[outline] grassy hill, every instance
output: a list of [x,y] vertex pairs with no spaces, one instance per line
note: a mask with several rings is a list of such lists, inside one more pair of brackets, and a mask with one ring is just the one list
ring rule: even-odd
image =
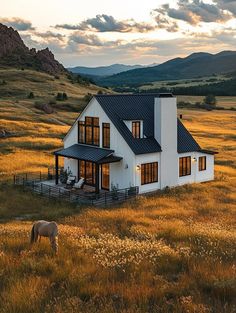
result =
[[157,66],[146,68],[136,69],[114,75],[104,78],[95,80],[100,84],[104,86],[132,86],[135,84],[143,84],[157,81],[183,79],[188,79],[226,73],[232,72],[236,70],[235,66],[236,62],[236,52],[232,51],[224,51],[215,55],[207,53],[194,53],[185,58],[175,58]]
[[65,75],[59,75],[53,76],[43,72],[39,72],[34,70],[24,69],[24,70],[8,67],[0,67],[0,98],[10,97],[16,99],[26,99],[30,92],[33,92],[37,98],[45,99],[45,100],[54,98],[58,92],[66,92],[71,100],[79,99],[88,93],[94,94],[103,89],[91,84],[90,85],[78,83],[72,83],[70,79]]
[[[176,188],[168,192],[158,192],[150,196],[143,196],[136,200],[111,208],[91,208],[48,200],[5,184],[0,185],[0,276],[0,313],[56,313],[60,312],[81,313],[142,313],[146,312],[177,313],[202,312],[231,313],[235,312],[235,242],[236,238],[235,225],[236,166],[235,135],[235,115],[225,111],[208,112],[192,110],[181,110],[184,123],[203,147],[220,151],[216,158],[216,180],[212,182]],[[0,172],[5,173],[4,179],[14,173],[35,170],[43,170],[54,162],[50,151],[61,146],[61,139],[69,126],[59,124],[55,119],[71,124],[76,112],[59,111],[51,116],[40,114],[25,101],[19,102],[20,106],[9,100],[0,101],[0,123],[19,136],[0,140]],[[29,234],[33,219],[43,219],[56,220],[59,224],[59,255],[55,258],[50,251],[49,243],[46,239],[32,248],[29,245]]]

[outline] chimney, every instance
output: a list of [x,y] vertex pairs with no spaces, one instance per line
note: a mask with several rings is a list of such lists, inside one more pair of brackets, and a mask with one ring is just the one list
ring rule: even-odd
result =
[[154,109],[154,136],[160,145],[162,150],[160,159],[159,170],[159,174],[161,189],[177,185],[178,181],[178,164],[177,141],[177,107],[176,98],[171,94],[161,94],[155,98]]

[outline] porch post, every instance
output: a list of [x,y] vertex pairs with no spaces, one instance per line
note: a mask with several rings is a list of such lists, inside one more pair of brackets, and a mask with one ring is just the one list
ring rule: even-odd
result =
[[55,155],[55,184],[58,185],[59,178],[58,167],[58,157],[59,159],[58,155]]
[[99,164],[96,163],[96,167],[95,170],[96,168],[95,175],[95,190],[96,194],[99,194]]

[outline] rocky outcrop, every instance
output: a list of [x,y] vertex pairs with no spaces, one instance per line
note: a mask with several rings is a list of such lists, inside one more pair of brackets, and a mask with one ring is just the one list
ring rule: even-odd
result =
[[52,73],[52,74],[65,72],[65,68],[56,60],[55,59],[53,54],[47,47],[46,49],[40,50],[36,53],[36,59],[40,61],[42,68],[42,70],[48,73]]
[[25,45],[18,32],[11,27],[8,27],[0,23],[0,65],[16,67],[20,67],[31,68],[48,73],[54,75],[65,73],[68,71],[54,58],[53,53],[47,48],[42,50],[36,51],[36,49],[30,49]]
[[0,23],[0,56],[1,58],[18,52],[19,53],[27,53],[28,49],[25,45],[23,41],[17,31],[15,31],[12,27],[8,27]]

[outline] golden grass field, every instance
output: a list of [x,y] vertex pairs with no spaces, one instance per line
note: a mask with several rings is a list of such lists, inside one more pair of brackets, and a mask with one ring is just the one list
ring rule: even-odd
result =
[[[216,158],[216,178],[214,182],[179,187],[167,192],[161,192],[109,208],[100,208],[75,206],[41,198],[4,182],[14,173],[43,170],[53,163],[52,151],[62,146],[61,139],[68,129],[69,125],[62,125],[56,121],[71,123],[77,114],[63,111],[48,115],[42,114],[32,107],[31,103],[0,100],[0,126],[18,135],[7,139],[0,139],[0,169],[2,183],[0,189],[0,313],[93,313],[97,312],[106,313],[168,313],[236,313],[236,205],[236,114],[232,111],[210,111],[182,110],[184,123],[203,147],[220,151]],[[29,244],[29,234],[33,220],[37,219],[57,220],[59,227],[59,253],[56,257],[52,255],[47,239],[31,248]]]

